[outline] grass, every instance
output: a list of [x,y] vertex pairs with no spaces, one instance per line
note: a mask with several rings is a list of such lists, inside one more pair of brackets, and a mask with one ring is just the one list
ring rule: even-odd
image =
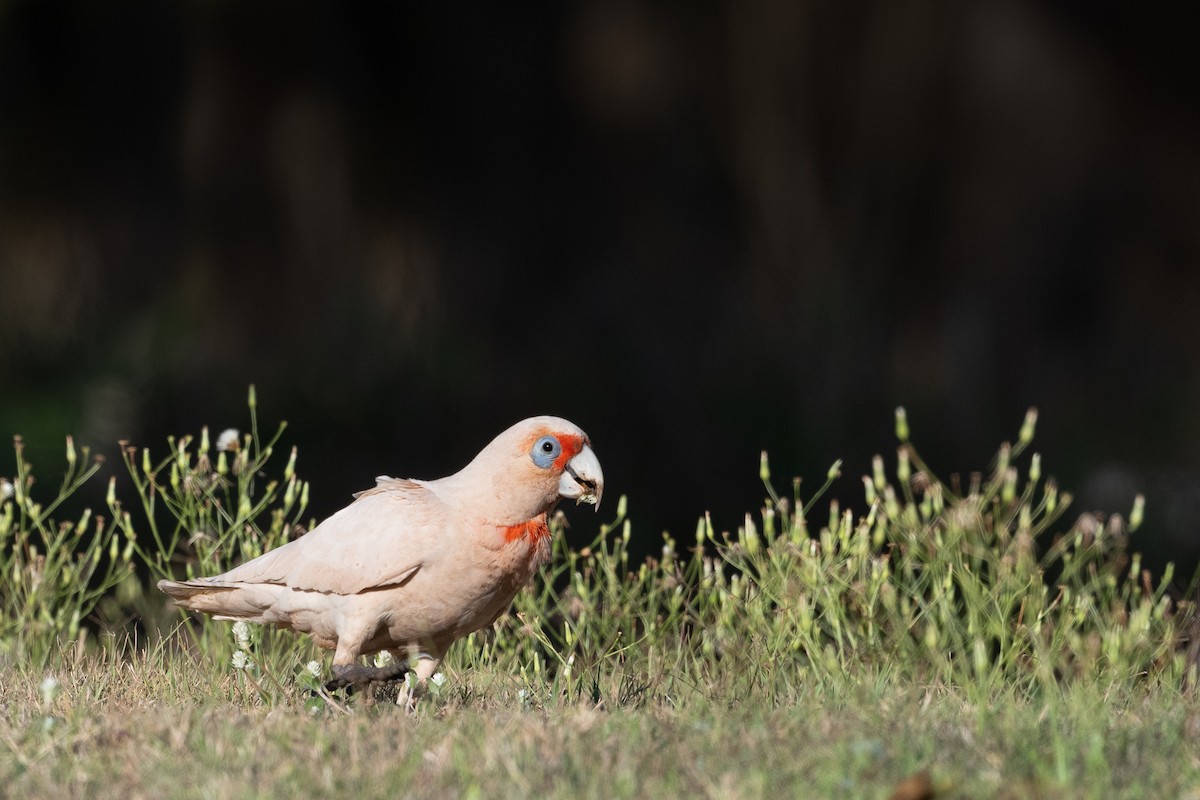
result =
[[[520,796],[889,797],[907,777],[939,797],[1200,797],[1200,701],[1187,689],[1190,604],[1177,602],[1169,576],[1150,576],[1127,546],[1142,513],[1063,522],[1070,497],[1042,478],[1041,458],[1028,452],[1037,418],[1032,414],[986,472],[943,483],[909,443],[907,420],[898,412],[896,459],[871,465],[859,512],[819,500],[841,469],[836,463],[818,491],[777,493],[763,455],[764,504],[736,531],[723,535],[704,518],[686,543],[667,537],[653,559],[631,564],[625,500],[589,547],[572,551],[558,535],[554,562],[493,629],[456,645],[414,716],[395,708],[388,694],[346,697],[318,692],[308,663],[321,655],[301,637],[181,616],[145,587],[154,577],[216,571],[286,539],[303,520],[305,485],[296,475],[295,450],[280,468],[273,438],[260,437],[251,394],[251,431],[230,450],[214,450],[206,434],[172,440],[162,459],[128,446],[122,452],[137,495],[127,508],[110,494],[107,523],[78,538],[77,550],[105,546],[94,581],[102,595],[73,590],[64,554],[60,575],[5,569],[3,590],[53,612],[33,629],[1,628],[0,651],[8,677],[0,687],[0,785],[14,796]],[[0,537],[9,564],[25,565],[64,529],[33,508],[26,464],[15,472],[22,487],[3,502]],[[100,635],[87,638],[70,620],[91,618]]]
[[700,704],[677,710],[661,704],[604,710],[585,703],[525,709],[515,691],[493,693],[494,677],[461,676],[462,687],[411,718],[387,704],[356,708],[350,713],[312,715],[297,704],[264,706],[226,680],[226,696],[213,689],[211,669],[190,661],[168,667],[135,661],[120,664],[90,663],[64,673],[62,691],[48,709],[42,705],[37,681],[26,676],[5,688],[2,777],[11,796],[148,796],[231,797],[335,796],[756,797],[771,795],[807,797],[886,797],[905,776],[927,770],[943,796],[959,797],[1185,797],[1200,790],[1200,767],[1194,743],[1200,721],[1196,702],[1154,693],[1104,693],[1091,686],[1075,686],[1052,698],[1000,697],[983,707],[953,689],[897,685],[868,675],[847,683],[843,691],[808,694],[785,706]]

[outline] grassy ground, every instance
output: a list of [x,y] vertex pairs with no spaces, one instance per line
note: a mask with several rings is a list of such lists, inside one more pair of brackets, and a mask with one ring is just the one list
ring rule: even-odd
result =
[[[1032,416],[984,473],[942,483],[908,443],[907,421],[899,416],[899,448],[890,470],[881,458],[865,478],[861,513],[774,488],[764,456],[765,503],[739,530],[724,535],[702,520],[686,545],[668,538],[656,558],[631,565],[625,503],[589,548],[573,552],[558,538],[554,564],[492,630],[458,644],[414,715],[393,705],[394,688],[350,697],[314,691],[323,662],[308,641],[284,634],[183,617],[146,586],[156,576],[218,571],[287,537],[302,516],[306,492],[291,456],[281,472],[255,425],[237,448],[213,453],[206,436],[172,441],[165,459],[129,448],[125,457],[138,494],[128,506],[110,494],[108,513],[59,524],[50,515],[91,472],[72,450],[58,497],[36,499],[20,454],[11,487],[0,493],[0,795],[15,797],[675,797],[1200,797],[1200,700],[1185,687],[1194,669],[1186,654],[1192,606],[1175,601],[1168,577],[1146,574],[1127,545],[1141,515],[1063,519],[1070,497],[1042,478],[1041,458],[1025,451],[1033,436]],[[99,620],[105,635],[86,637],[86,619]]]
[[737,705],[693,703],[679,710],[658,703],[609,709],[589,703],[526,706],[513,690],[478,692],[473,678],[409,716],[389,703],[356,704],[349,713],[310,713],[297,703],[265,706],[245,696],[231,679],[225,695],[210,695],[211,670],[175,667],[170,686],[159,664],[85,664],[64,672],[61,693],[47,708],[41,701],[37,682],[25,676],[5,684],[2,696],[0,783],[9,797],[294,797],[298,796],[427,797],[889,797],[904,778],[926,771],[938,797],[1200,797],[1200,703],[1156,690],[1119,693],[1083,686],[1043,699],[1000,697],[982,707],[952,689],[895,685],[874,675],[847,681],[845,693],[810,693],[780,708],[754,701]]

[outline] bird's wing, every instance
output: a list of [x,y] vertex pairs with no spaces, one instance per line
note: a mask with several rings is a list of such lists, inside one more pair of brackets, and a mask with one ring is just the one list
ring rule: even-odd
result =
[[261,583],[285,585],[291,588],[335,594],[348,595],[405,582],[423,566],[436,559],[445,548],[450,526],[445,507],[433,492],[418,482],[380,477],[376,487],[358,494],[354,502],[334,514],[303,536],[225,573],[200,581],[215,586]]

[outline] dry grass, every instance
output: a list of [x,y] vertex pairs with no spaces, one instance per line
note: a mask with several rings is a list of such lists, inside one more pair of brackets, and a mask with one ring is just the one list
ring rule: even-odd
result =
[[694,705],[681,712],[661,705],[605,710],[584,703],[525,709],[515,695],[484,696],[467,675],[461,686],[408,715],[389,703],[351,700],[348,711],[307,712],[299,699],[268,706],[231,676],[214,685],[210,668],[184,660],[172,665],[170,678],[161,664],[144,661],[106,662],[93,659],[60,671],[61,691],[46,707],[34,676],[17,676],[0,690],[0,782],[6,796],[115,798],[392,797],[886,797],[908,775],[928,770],[939,797],[1200,797],[1200,705],[1194,699],[1143,691],[1116,696],[1082,686],[1040,701],[1012,698],[981,709],[956,690],[847,682],[844,692],[815,694],[786,707]]

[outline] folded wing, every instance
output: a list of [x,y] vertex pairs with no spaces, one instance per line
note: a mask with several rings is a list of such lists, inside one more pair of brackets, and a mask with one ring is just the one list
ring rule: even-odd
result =
[[354,502],[325,520],[307,534],[220,575],[183,582],[186,587],[233,588],[250,584],[274,584],[294,589],[333,594],[348,595],[404,583],[424,565],[436,559],[445,546],[447,522],[442,505],[433,492],[417,482],[381,477],[376,487],[359,494]]

